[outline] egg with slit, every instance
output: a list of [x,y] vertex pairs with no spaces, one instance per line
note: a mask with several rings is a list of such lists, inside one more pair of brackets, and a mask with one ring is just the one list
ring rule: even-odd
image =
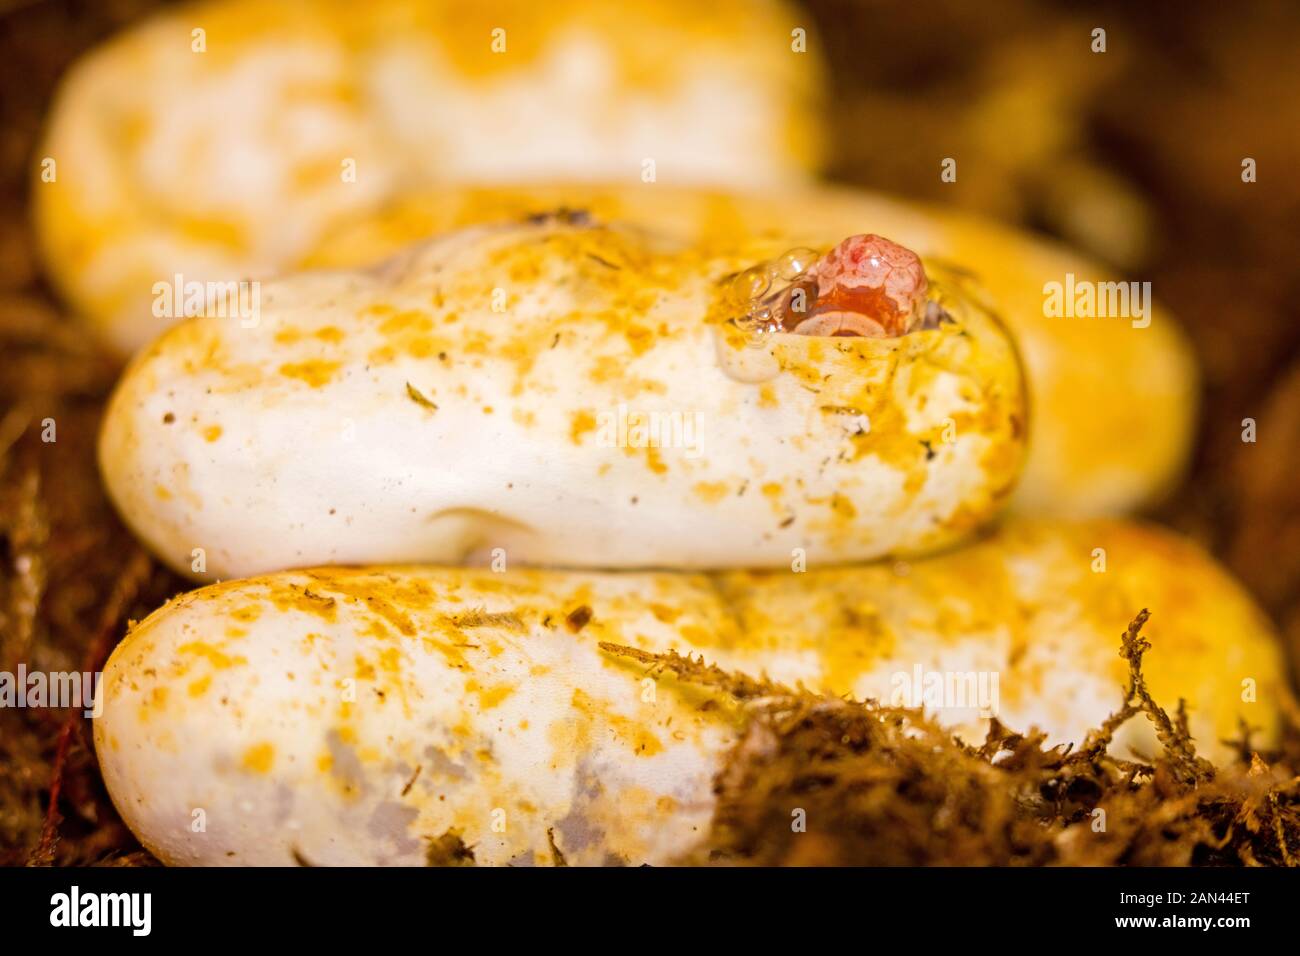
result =
[[1026,406],[1015,348],[994,315],[954,290],[937,325],[917,321],[889,336],[824,336],[753,324],[760,303],[739,277],[780,260],[792,243],[777,233],[723,245],[679,242],[623,224],[545,218],[446,233],[368,269],[302,273],[262,284],[255,323],[211,314],[176,327],[135,358],[108,404],[98,451],[107,489],[127,523],[169,566],[200,579],[225,578],[315,564],[509,562],[552,566],[714,568],[857,560],[927,551],[960,541],[994,516],[1011,493],[1024,456]]

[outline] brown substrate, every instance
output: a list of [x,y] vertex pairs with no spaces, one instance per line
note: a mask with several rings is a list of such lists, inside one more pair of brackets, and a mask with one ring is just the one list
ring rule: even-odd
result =
[[[1130,662],[1130,682],[1113,715],[1079,747],[1044,748],[1042,736],[1020,734],[994,723],[981,747],[965,746],[918,711],[815,695],[735,675],[674,655],[652,658],[627,648],[606,648],[645,660],[687,682],[705,684],[731,695],[747,709],[749,723],[715,782],[718,804],[707,839],[685,862],[696,865],[1148,865],[1296,865],[1300,856],[1300,739],[1293,724],[1283,752],[1262,754],[1251,750],[1248,729],[1243,727],[1239,763],[1219,770],[1197,756],[1181,711],[1172,716],[1148,695],[1141,669],[1142,654],[1150,647],[1139,633],[1148,616],[1144,610],[1120,639],[1120,653]],[[1127,720],[1152,720],[1164,751],[1153,765],[1135,763],[1107,753],[1114,732]]]

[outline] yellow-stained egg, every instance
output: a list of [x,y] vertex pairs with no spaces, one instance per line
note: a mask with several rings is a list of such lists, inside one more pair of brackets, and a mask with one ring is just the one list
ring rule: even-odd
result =
[[[553,863],[551,843],[575,865],[667,863],[692,847],[710,823],[713,779],[745,716],[736,706],[598,647],[603,640],[655,652],[671,650],[814,690],[919,705],[971,742],[981,742],[989,715],[1018,730],[1043,729],[1050,744],[1079,742],[1121,704],[1128,665],[1119,655],[1120,635],[1141,607],[1150,608],[1144,675],[1156,700],[1172,710],[1182,697],[1198,750],[1216,761],[1232,760],[1240,720],[1254,728],[1256,747],[1276,743],[1285,677],[1277,636],[1240,588],[1195,545],[1153,527],[1094,520],[1072,524],[1013,522],[970,548],[908,564],[720,575],[384,567],[312,569],[212,585],[175,599],[130,631],[106,665],[94,733],[98,760],[117,809],[145,846],[169,864],[420,864],[431,840],[457,833],[481,864]],[[1150,723],[1141,715],[1123,725],[1113,746],[1119,756],[1151,757],[1159,749]],[[936,673],[947,690],[935,696],[924,688]]]
[[[410,195],[333,230],[306,260],[309,265],[353,266],[378,260],[417,239],[456,226],[513,219],[555,208],[586,210],[592,217],[638,223],[661,234],[724,244],[739,236],[780,233],[797,245],[822,245],[855,233],[878,232],[921,254],[931,272],[942,263],[953,280],[994,307],[1011,331],[1024,360],[1031,399],[1032,421],[1029,457],[1012,505],[1025,513],[1082,517],[1119,514],[1157,499],[1178,481],[1188,458],[1199,402],[1198,375],[1190,346],[1173,316],[1152,302],[1142,284],[1121,283],[1089,260],[1044,240],[973,217],[845,189],[796,187],[756,194],[670,189],[662,185],[612,186],[471,187]],[[1126,305],[1129,315],[1084,315],[1085,295],[1092,295],[1092,310]]]
[[200,579],[226,578],[319,564],[504,562],[604,568],[779,567],[917,553],[957,542],[993,516],[1013,489],[1026,441],[1023,381],[1014,348],[994,315],[954,293],[941,324],[886,338],[762,334],[741,323],[753,301],[736,293],[737,275],[790,249],[790,239],[775,234],[725,245],[667,241],[626,225],[545,218],[444,234],[366,271],[310,272],[262,284],[250,320],[212,315],[177,326],[136,357],[110,401],[100,440],[100,463],[109,492],[127,522],[169,566]]
[[74,66],[60,89],[36,163],[33,189],[39,238],[47,266],[60,290],[112,348],[129,355],[183,314],[160,306],[158,283],[234,281],[292,269],[333,225],[417,187],[471,180],[514,182],[548,177],[765,186],[803,178],[820,159],[822,65],[808,19],[780,0],[623,0],[615,5],[578,0],[365,0],[203,0],[169,7],[110,40]]

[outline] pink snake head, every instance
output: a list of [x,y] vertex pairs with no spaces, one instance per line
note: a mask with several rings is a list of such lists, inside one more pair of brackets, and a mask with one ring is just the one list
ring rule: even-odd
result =
[[759,345],[771,333],[790,333],[809,336],[892,338],[920,329],[933,329],[950,317],[938,301],[927,300],[929,284],[923,265],[915,252],[873,233],[851,236],[823,255],[802,247],[729,277],[737,303],[746,303],[747,313],[735,321],[750,332],[752,345]]
[[806,275],[817,282],[817,294],[804,319],[791,329],[795,334],[818,335],[857,335],[869,337],[893,337],[906,334],[924,312],[928,282],[922,263],[916,253],[876,234],[850,236],[810,266]]

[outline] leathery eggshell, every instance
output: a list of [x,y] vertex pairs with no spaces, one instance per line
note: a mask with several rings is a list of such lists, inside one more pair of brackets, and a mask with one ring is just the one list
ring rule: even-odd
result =
[[555,208],[582,209],[594,217],[633,223],[662,234],[707,242],[729,242],[733,237],[777,230],[797,245],[825,246],[849,234],[879,232],[920,254],[930,270],[944,262],[1004,320],[1023,357],[1033,419],[1027,461],[1010,506],[1021,513],[1079,518],[1120,514],[1158,499],[1179,481],[1189,456],[1199,404],[1199,377],[1192,349],[1175,316],[1147,299],[1143,317],[1050,315],[1045,290],[1051,283],[1096,289],[1116,279],[1087,258],[1044,239],[970,215],[850,189],[797,187],[753,193],[648,186],[531,184],[519,186],[467,187],[414,192],[335,227],[304,261],[311,265],[353,266],[379,260],[412,241],[449,228],[500,221]]
[[[1050,744],[1079,741],[1119,706],[1128,666],[1119,656],[1120,635],[1140,608],[1151,608],[1144,672],[1153,696],[1171,711],[1184,697],[1198,750],[1217,761],[1230,760],[1239,718],[1254,726],[1257,748],[1275,743],[1285,682],[1277,639],[1250,600],[1199,548],[1166,532],[1140,525],[1097,521],[1074,524],[1012,523],[971,547],[903,566],[874,565],[805,572],[697,574],[506,571],[405,567],[304,570],[209,586],[177,598],[130,631],[106,666],[94,739],[104,778],[119,812],[148,849],[169,864],[419,864],[429,840],[455,830],[481,864],[549,863],[551,838],[571,864],[664,863],[691,847],[710,823],[713,778],[744,717],[736,707],[599,648],[599,641],[700,655],[722,666],[822,691],[891,700],[918,674],[955,675],[995,692],[922,701],[929,711],[972,743],[983,740],[987,711],[1017,730],[1043,729]],[[1150,724],[1140,715],[1123,726],[1114,745],[1121,756],[1150,756],[1158,747]]]
[[[39,238],[48,271],[76,312],[111,348],[129,356],[174,322],[176,313],[153,311],[154,286],[179,274],[191,282],[228,281],[289,271],[336,224],[410,189],[473,180],[516,182],[547,177],[629,179],[655,174],[677,182],[769,186],[803,180],[820,162],[826,125],[821,107],[824,66],[807,15],[778,0],[624,0],[615,6],[583,0],[364,0],[207,0],[166,6],[74,63],[60,87],[38,157],[32,192]],[[807,40],[803,53],[791,55],[792,30]]]
[[824,563],[917,553],[955,543],[993,516],[1011,491],[1023,457],[1026,410],[1018,356],[996,318],[954,299],[951,322],[891,339],[820,338],[782,333],[758,338],[736,325],[735,274],[786,252],[787,240],[773,234],[724,247],[668,243],[631,228],[548,219],[448,233],[366,271],[305,273],[261,285],[258,322],[210,316],[176,326],[135,359],[110,401],[100,441],[100,463],[109,492],[128,523],[169,566],[204,580],[321,564],[490,561],[584,567],[789,567],[796,559]]

